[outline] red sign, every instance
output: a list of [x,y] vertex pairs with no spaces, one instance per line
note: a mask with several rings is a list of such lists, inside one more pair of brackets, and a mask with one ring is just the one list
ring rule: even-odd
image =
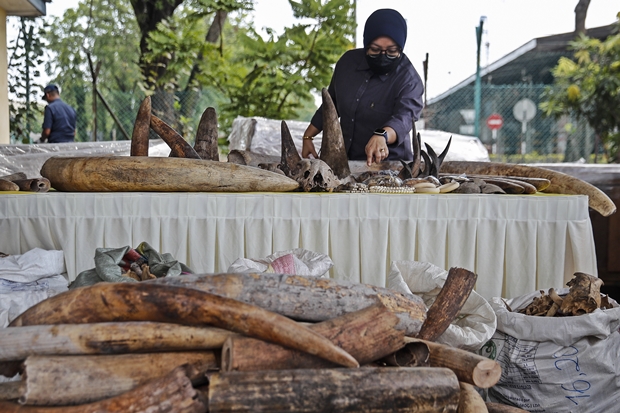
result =
[[503,125],[503,117],[496,113],[491,115],[487,118],[487,119],[486,123],[488,128],[491,130],[499,130]]

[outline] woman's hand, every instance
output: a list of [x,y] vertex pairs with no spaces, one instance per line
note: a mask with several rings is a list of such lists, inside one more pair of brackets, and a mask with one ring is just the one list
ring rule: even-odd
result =
[[379,163],[386,159],[389,154],[389,150],[385,140],[383,136],[377,135],[373,135],[368,142],[365,148],[365,152],[367,156],[367,164],[369,167],[373,163]]
[[319,159],[319,157],[317,153],[312,139],[310,139],[304,138],[302,144],[302,158],[309,158],[309,155],[312,155],[315,159]]

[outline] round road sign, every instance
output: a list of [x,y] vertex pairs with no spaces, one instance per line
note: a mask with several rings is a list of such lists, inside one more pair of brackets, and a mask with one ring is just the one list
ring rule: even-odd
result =
[[503,125],[503,118],[500,114],[494,113],[488,117],[486,122],[487,126],[490,130],[499,130]]
[[513,114],[516,119],[521,122],[528,122],[533,119],[536,113],[536,106],[534,102],[529,99],[525,98],[518,101],[513,108]]

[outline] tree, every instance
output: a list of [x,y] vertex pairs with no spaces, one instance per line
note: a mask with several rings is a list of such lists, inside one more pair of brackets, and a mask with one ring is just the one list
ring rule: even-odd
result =
[[[217,102],[223,129],[227,129],[236,116],[260,116],[281,119],[297,119],[299,109],[314,108],[313,93],[328,85],[333,65],[343,52],[351,47],[355,24],[350,3],[345,0],[304,0],[290,2],[295,17],[303,22],[288,28],[278,38],[272,29],[267,29],[267,39],[263,38],[256,30],[247,15],[248,4],[236,3],[237,11],[222,24],[221,10],[213,12],[213,18],[196,8],[182,6],[172,18],[159,24],[156,31],[152,32],[148,42],[149,48],[145,60],[151,62],[162,61],[162,56],[167,59],[166,70],[161,73],[159,80],[168,87],[185,93],[197,90],[208,91]],[[184,94],[184,102],[179,105],[182,114],[190,114],[193,109],[188,102],[194,102]],[[217,36],[213,35],[215,25],[221,33]],[[207,24],[204,16],[208,16],[212,24]]]
[[590,0],[579,0],[577,5],[574,11],[575,13],[575,34],[581,34],[585,33],[585,22],[587,15],[587,11],[590,4]]
[[[558,118],[565,115],[578,119],[584,119],[594,130],[597,136],[603,143],[610,159],[620,162],[620,98],[620,33],[608,37],[603,41],[582,35],[576,40],[570,43],[570,47],[573,51],[573,59],[561,58],[552,72],[554,76],[554,84],[545,90],[540,106],[545,115]],[[617,25],[620,30],[620,12]]]
[[31,132],[40,130],[42,117],[41,108],[37,106],[36,102],[40,101],[43,87],[38,81],[40,77],[39,66],[43,63],[44,45],[42,35],[45,31],[45,25],[40,21],[32,18],[22,17],[18,19],[19,29],[18,37],[9,49],[10,57],[8,67],[9,74],[8,81],[9,92],[14,97],[9,103],[11,133],[14,140],[27,144],[31,142]]
[[333,66],[343,52],[352,47],[352,40],[355,28],[354,13],[348,0],[330,0],[323,2],[319,0],[290,1],[294,16],[309,22],[296,24],[285,30],[282,36],[275,38],[272,33],[268,40],[263,40],[253,29],[240,34],[241,54],[231,62],[238,68],[225,77],[230,103],[225,106],[225,110],[244,116],[260,116],[279,119],[294,119],[304,102],[313,101],[312,92],[318,92],[329,84]]
[[174,12],[185,0],[130,0],[140,32],[140,40],[139,44],[140,50],[140,57],[139,61],[147,86],[155,86],[159,78],[166,69],[166,64],[169,59],[167,56],[159,56],[159,60],[146,61],[145,57],[149,51],[148,40],[152,32],[156,31],[159,24],[171,18]]
[[[238,10],[251,9],[253,4],[251,0],[131,0],[139,27],[141,35],[140,44],[140,64],[146,87],[152,94],[152,106],[155,113],[166,121],[177,126],[178,114],[175,110],[175,99],[174,92],[179,89],[174,82],[178,73],[174,64],[186,60],[189,52],[192,59],[200,60],[201,56],[199,52],[200,46],[195,41],[216,43],[218,36],[219,28],[223,27],[229,12]],[[172,34],[179,29],[186,30],[187,24],[193,29],[204,26],[204,22],[212,17],[212,29],[207,28],[206,35],[196,38],[191,36],[178,43],[181,48],[163,51],[152,46],[158,42],[153,38]],[[183,19],[178,18],[178,14],[183,14]]]

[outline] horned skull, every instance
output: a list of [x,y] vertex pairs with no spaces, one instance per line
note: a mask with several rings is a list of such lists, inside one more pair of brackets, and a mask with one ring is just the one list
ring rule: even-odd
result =
[[292,178],[299,182],[301,189],[306,192],[332,192],[336,187],[340,185],[340,182],[330,167],[323,161],[319,159],[301,159],[292,173]]

